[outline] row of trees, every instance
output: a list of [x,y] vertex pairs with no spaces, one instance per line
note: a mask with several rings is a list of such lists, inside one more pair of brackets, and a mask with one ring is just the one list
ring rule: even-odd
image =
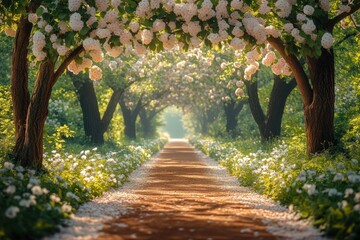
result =
[[[292,72],[303,100],[308,154],[316,153],[335,145],[334,128],[335,79],[334,65],[333,36],[337,26],[351,31],[357,27],[355,14],[360,7],[360,1],[333,1],[329,0],[313,1],[246,1],[234,0],[230,2],[223,0],[213,2],[209,0],[178,3],[171,1],[91,1],[86,3],[74,0],[59,1],[28,0],[30,1],[3,1],[0,10],[1,29],[7,34],[15,37],[12,65],[12,94],[16,139],[14,151],[15,160],[25,166],[42,167],[42,136],[52,89],[58,79],[72,62],[76,60],[76,67],[81,69],[90,68],[90,76],[99,77],[98,68],[85,63],[84,57],[91,57],[92,61],[98,62],[103,60],[102,46],[110,56],[117,56],[130,47],[139,55],[148,49],[156,51],[177,46],[186,50],[190,47],[198,47],[202,41],[206,45],[215,47],[227,41],[235,49],[255,53],[247,59],[248,66],[245,70],[245,78],[250,78],[259,68],[258,60],[264,57],[268,60],[270,49],[264,44],[268,43],[277,52],[279,60],[265,65],[274,65],[282,62]],[[32,94],[30,94],[28,86],[28,58],[32,63],[37,62],[37,76]],[[274,69],[277,74],[282,74],[285,70]],[[32,51],[28,52],[31,45]]]

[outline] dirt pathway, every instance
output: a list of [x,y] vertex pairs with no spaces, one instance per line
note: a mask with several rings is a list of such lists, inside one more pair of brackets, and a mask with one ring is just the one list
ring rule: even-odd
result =
[[249,206],[243,205],[231,196],[231,192],[221,187],[215,177],[209,173],[209,167],[199,157],[191,146],[184,141],[172,141],[167,144],[160,154],[147,176],[143,185],[131,192],[137,197],[127,207],[128,213],[105,223],[102,230],[102,234],[96,239],[209,239],[277,239],[268,232],[262,221],[249,211]]

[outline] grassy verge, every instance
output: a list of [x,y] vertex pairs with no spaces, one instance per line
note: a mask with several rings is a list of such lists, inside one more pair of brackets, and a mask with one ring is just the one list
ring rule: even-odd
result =
[[220,141],[213,139],[192,139],[192,144],[227,168],[230,173],[238,178],[242,185],[253,187],[257,191],[270,197],[288,206],[301,214],[305,218],[313,219],[313,224],[326,234],[337,239],[360,239],[360,166],[358,160],[354,158],[348,158],[340,154],[335,156],[327,153],[317,155],[311,158],[306,157],[301,139],[279,140],[265,146],[258,141],[246,140],[234,142]]
[[53,150],[45,154],[44,161],[45,171],[39,175],[32,170],[22,168],[0,158],[0,239],[35,239],[56,231],[63,222],[83,203],[95,197],[112,188],[120,186],[125,182],[130,173],[151,157],[155,152],[159,151],[167,139],[159,139],[157,140],[145,140],[134,142],[119,146],[105,146],[98,149],[86,149],[82,146],[76,145],[69,145],[58,151]]

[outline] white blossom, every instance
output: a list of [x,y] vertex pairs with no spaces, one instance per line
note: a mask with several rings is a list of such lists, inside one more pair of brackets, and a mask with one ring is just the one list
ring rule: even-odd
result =
[[313,14],[315,10],[311,5],[305,5],[303,9],[303,11],[306,15],[310,16],[313,15]]
[[14,168],[14,164],[10,162],[4,162],[4,168],[10,170]]
[[29,13],[28,17],[28,21],[32,23],[33,24],[35,24],[37,22],[38,18],[38,17],[36,13]]
[[36,185],[37,186],[33,186],[31,189],[32,193],[35,195],[39,196],[43,194],[43,191],[41,187]]
[[92,80],[97,81],[95,80],[100,80],[102,77],[102,70],[97,66],[95,65],[91,67],[89,73],[89,78]]
[[81,4],[81,0],[68,0],[68,8],[71,12],[75,12],[76,11],[80,8]]
[[19,208],[15,206],[10,206],[12,207],[7,208],[5,212],[5,216],[8,218],[12,219],[16,217],[20,210]]
[[69,26],[70,24],[71,29],[75,31],[79,31],[83,28],[84,24],[84,23],[81,19],[81,15],[78,13],[77,12],[73,13],[70,17]]
[[5,193],[10,194],[10,195],[15,193],[16,191],[16,187],[13,185],[11,185],[7,187],[4,191]]
[[316,194],[317,190],[316,192],[316,185],[312,184],[304,184],[303,187],[304,190],[307,191],[308,195],[310,196]]
[[333,45],[334,43],[334,39],[332,35],[330,33],[326,32],[322,37],[321,42],[322,47],[326,49],[330,49]]

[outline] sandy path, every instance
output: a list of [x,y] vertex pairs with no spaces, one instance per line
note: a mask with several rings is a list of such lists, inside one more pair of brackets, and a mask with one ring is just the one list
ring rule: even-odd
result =
[[127,206],[128,212],[120,217],[105,223],[102,231],[103,235],[98,239],[215,239],[276,239],[273,235],[266,231],[266,227],[261,220],[248,211],[250,207],[242,204],[232,197],[232,192],[221,187],[215,177],[209,173],[209,168],[189,144],[183,141],[172,141],[166,145],[149,172],[144,184],[139,188],[132,191],[136,199]]

